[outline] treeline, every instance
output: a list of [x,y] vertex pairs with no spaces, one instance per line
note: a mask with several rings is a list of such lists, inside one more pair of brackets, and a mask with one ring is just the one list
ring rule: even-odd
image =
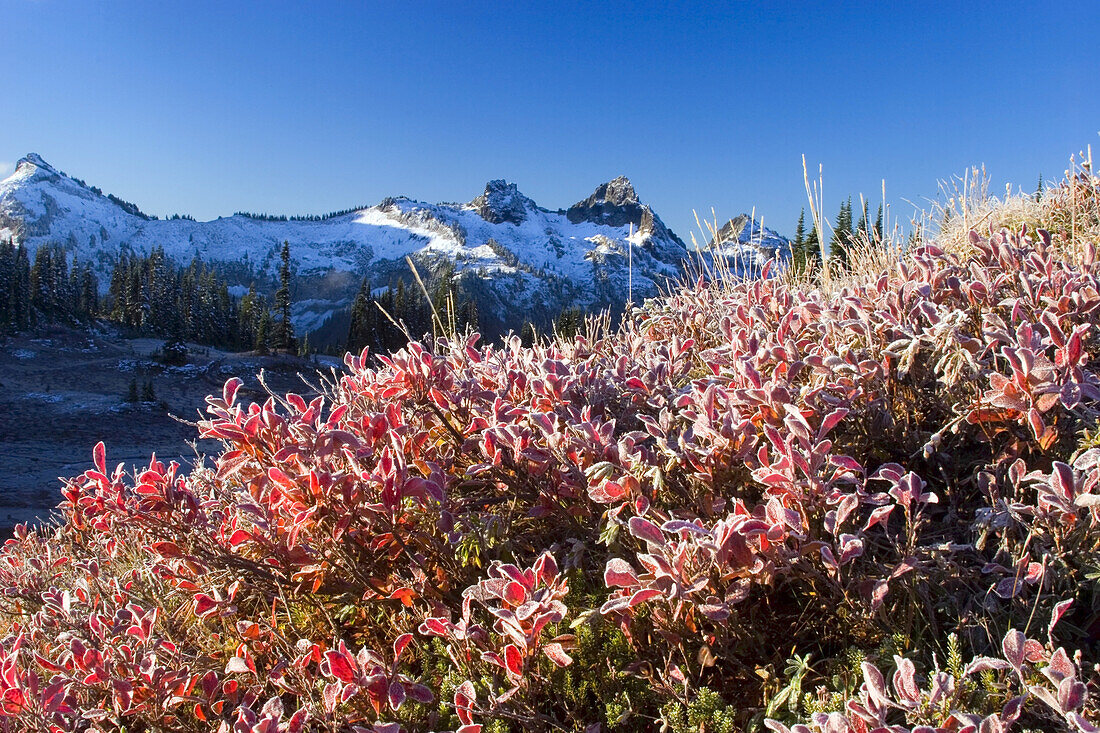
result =
[[[845,269],[848,265],[850,249],[858,244],[875,246],[883,243],[883,206],[879,204],[875,221],[870,221],[868,205],[864,201],[858,223],[853,224],[852,198],[842,203],[833,225],[828,248],[830,265],[835,268]],[[807,231],[804,209],[802,210],[796,228],[795,237],[791,244],[793,266],[798,269],[821,265],[821,249],[817,231],[812,221]]]
[[24,247],[15,247],[10,240],[0,242],[0,332],[9,333],[28,329],[42,322],[82,323],[94,318],[99,308],[96,279],[89,265],[80,263],[74,258],[71,266],[64,250],[58,246],[45,246],[38,249],[32,264]]
[[146,214],[140,210],[138,206],[130,202],[124,200],[112,194],[107,194],[108,199],[128,213],[148,221],[157,220],[156,216]]
[[362,206],[354,207],[330,212],[325,214],[315,215],[275,215],[242,211],[237,211],[234,215],[261,221],[276,222],[285,222],[289,221],[298,222],[315,222],[322,221],[346,215],[368,208],[371,205],[364,205]]
[[195,257],[187,267],[179,266],[157,246],[147,255],[124,252],[115,265],[110,278],[106,306],[101,314],[134,334],[162,336],[175,339],[231,348],[239,348],[253,340],[257,325],[253,322],[241,323],[239,302],[229,294],[228,284],[214,269]]
[[146,255],[124,251],[113,267],[106,296],[99,298],[97,279],[90,265],[71,258],[61,245],[43,245],[36,250],[33,263],[29,261],[26,248],[14,246],[10,240],[0,244],[0,333],[13,333],[49,323],[84,324],[99,318],[114,322],[131,334],[162,337],[177,342],[192,342],[233,350],[294,350],[297,346],[290,318],[290,261],[288,244],[283,245],[279,287],[272,301],[256,291],[254,284],[242,298],[231,295],[227,280],[212,266],[195,257],[186,267],[172,260],[159,246]]
[[273,304],[252,285],[246,295],[236,299],[229,291],[228,283],[215,268],[195,257],[186,268],[176,263],[158,247],[147,255],[125,254],[115,266],[111,276],[104,316],[134,333],[161,336],[180,342],[188,341],[234,350],[257,350],[263,352],[274,349],[293,350],[296,345],[290,320],[290,265],[288,244],[283,244],[279,289]]
[[408,339],[406,332],[415,337],[428,333],[448,333],[463,332],[468,326],[480,331],[477,299],[456,276],[453,263],[446,263],[430,280],[434,284],[428,291],[430,303],[418,286],[406,287],[404,280],[375,294],[368,280],[364,279],[352,306],[346,346],[347,351],[356,352],[368,345],[374,353],[385,353],[404,347]]
[[554,319],[550,328],[550,333],[540,333],[534,324],[530,321],[525,321],[520,331],[519,335],[523,346],[532,346],[540,336],[544,337],[556,334],[568,339],[582,331],[588,314],[582,309],[578,307],[571,307],[565,309]]
[[[106,293],[100,297],[96,275],[89,264],[80,262],[59,244],[43,245],[36,250],[33,263],[29,261],[26,248],[0,241],[0,333],[12,333],[55,322],[76,326],[100,319],[116,324],[129,336],[155,336],[179,347],[187,341],[229,350],[300,351],[291,321],[291,263],[288,243],[283,244],[276,291],[270,296],[258,292],[254,281],[247,293],[239,297],[230,292],[229,281],[220,268],[197,257],[184,266],[156,247],[146,255],[124,249],[112,268]],[[368,345],[374,353],[387,353],[406,346],[408,336],[461,332],[469,328],[484,332],[476,283],[457,276],[454,263],[446,263],[427,275],[426,288],[399,279],[377,291],[365,278],[349,312],[344,312],[346,332],[337,318],[318,333],[330,349],[357,351]],[[586,315],[578,308],[567,308],[548,328],[568,336],[580,329]],[[520,334],[526,344],[536,338],[535,325],[524,323]]]
[[[468,327],[484,335],[487,327],[480,317],[477,296],[456,273],[453,263],[447,263],[429,279],[428,291],[431,306],[418,285],[408,285],[399,280],[397,284],[374,292],[368,280],[363,280],[350,312],[350,324],[344,350],[355,353],[368,345],[373,353],[385,353],[405,347],[409,335],[417,338],[426,333],[461,333]],[[536,339],[554,334],[571,337],[584,328],[587,312],[579,307],[568,307],[548,324],[537,326],[529,320],[520,326],[519,335],[524,345],[531,345]]]

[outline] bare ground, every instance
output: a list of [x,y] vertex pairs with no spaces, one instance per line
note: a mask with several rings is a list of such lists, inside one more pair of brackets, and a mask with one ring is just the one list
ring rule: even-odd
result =
[[[154,353],[164,342],[158,339],[126,339],[107,331],[90,332],[56,327],[0,340],[0,541],[7,537],[15,523],[46,520],[61,498],[62,479],[83,473],[91,464],[91,449],[100,439],[106,443],[109,468],[123,462],[129,468],[146,465],[154,452],[160,460],[175,460],[190,468],[203,455],[217,455],[218,441],[197,441],[197,430],[187,423],[198,419],[205,395],[219,392],[225,380],[235,375],[245,380],[241,398],[255,400],[264,398],[256,376],[263,368],[268,385],[278,391],[295,391],[306,397],[312,392],[297,374],[304,374],[311,384],[318,383],[317,371],[337,362],[329,358],[326,365],[292,357],[235,354],[193,345],[187,364],[172,367],[157,360]],[[130,380],[137,380],[140,392],[146,381],[153,384],[155,402],[127,403]]]

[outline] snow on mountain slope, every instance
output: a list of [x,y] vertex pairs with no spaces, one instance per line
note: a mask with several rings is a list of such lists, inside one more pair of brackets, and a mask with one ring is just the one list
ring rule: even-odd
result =
[[[316,220],[277,220],[236,215],[202,223],[185,218],[166,220],[147,217],[135,208],[57,170],[33,153],[19,161],[15,172],[0,184],[0,238],[10,237],[30,251],[45,243],[59,243],[85,262],[93,263],[104,290],[112,267],[124,247],[144,254],[157,245],[180,263],[197,256],[208,262],[220,263],[233,284],[245,286],[254,278],[263,290],[275,275],[281,242],[289,241],[295,272],[295,325],[301,334],[316,328],[335,312],[346,307],[365,276],[377,287],[410,277],[405,257],[412,257],[428,280],[445,261],[454,265],[455,274],[477,297],[484,328],[489,334],[516,328],[525,320],[546,324],[565,307],[621,309],[631,282],[635,301],[653,295],[670,280],[680,277],[692,253],[647,205],[641,204],[630,182],[622,177],[598,187],[592,195],[565,211],[551,212],[538,206],[510,182],[490,180],[483,193],[467,204],[428,204],[405,198],[388,198],[376,206]],[[750,233],[761,232],[782,251],[786,240],[754,223],[739,233],[737,256],[747,256],[759,242]],[[774,256],[777,249],[759,248],[746,262]]]
[[783,262],[788,262],[791,256],[790,241],[773,230],[765,227],[748,215],[742,214],[729,220],[716,233],[708,245],[707,257],[721,257],[727,260],[735,272],[743,275],[758,273],[769,260],[777,259]]

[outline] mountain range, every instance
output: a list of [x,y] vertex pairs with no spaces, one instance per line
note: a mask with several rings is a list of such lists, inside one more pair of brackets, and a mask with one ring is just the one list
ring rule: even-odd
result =
[[539,206],[510,182],[493,179],[471,202],[430,204],[403,197],[387,198],[375,205],[321,216],[279,217],[241,213],[204,222],[185,217],[162,219],[146,215],[136,206],[63,173],[32,152],[18,162],[15,172],[0,183],[0,239],[12,239],[32,255],[39,246],[57,243],[85,263],[91,263],[104,291],[115,262],[126,251],[144,254],[157,247],[181,264],[197,257],[216,266],[241,294],[253,281],[261,291],[272,289],[282,243],[289,242],[294,268],[294,321],[298,334],[312,331],[348,308],[364,277],[377,289],[410,279],[409,257],[427,282],[446,268],[476,297],[483,332],[495,336],[527,321],[543,325],[566,308],[619,311],[629,298],[638,303],[685,275],[697,257],[724,256],[736,273],[752,274],[771,258],[789,259],[789,241],[745,214],[729,221],[704,253],[693,252],[637,195],[631,182],[623,176],[598,186],[592,194],[566,209],[550,210]]

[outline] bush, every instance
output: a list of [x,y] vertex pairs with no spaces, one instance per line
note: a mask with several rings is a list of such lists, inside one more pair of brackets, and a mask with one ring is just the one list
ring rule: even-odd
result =
[[1100,523],[1100,449],[1078,444],[1082,431],[1095,431],[1100,395],[1096,359],[1100,269],[1092,242],[1075,245],[1045,232],[1003,231],[970,237],[968,250],[922,243],[880,271],[851,277],[835,291],[776,277],[695,285],[648,303],[617,333],[579,335],[549,344],[479,346],[476,335],[414,344],[390,356],[348,355],[346,376],[310,402],[295,393],[242,405],[236,378],[212,398],[198,434],[225,444],[213,467],[186,475],[155,460],[133,477],[109,466],[101,443],[89,471],[65,483],[59,527],[17,531],[0,556],[0,722],[31,729],[44,720],[59,730],[157,728],[242,730],[582,730],[597,723],[607,729],[853,731],[1001,730],[1011,725],[1087,731],[1097,724],[1095,653],[1086,627],[1097,612],[1097,540]]
[[179,339],[174,339],[164,343],[156,355],[159,361],[164,364],[174,366],[184,365],[188,362],[189,350],[185,342]]

